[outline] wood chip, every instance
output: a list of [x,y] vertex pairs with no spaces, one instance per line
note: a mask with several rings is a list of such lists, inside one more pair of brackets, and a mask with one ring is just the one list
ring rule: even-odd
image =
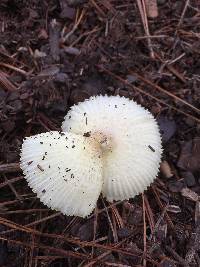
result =
[[158,17],[158,13],[157,0],[145,0],[146,12],[147,10],[147,16],[150,18],[154,18]]
[[161,173],[167,178],[171,178],[173,175],[173,174],[169,165],[167,161],[163,161],[160,166]]
[[166,209],[168,212],[176,213],[180,213],[181,211],[180,207],[176,205],[168,205]]
[[195,202],[199,200],[199,198],[198,194],[191,190],[192,189],[187,188],[183,188],[181,191],[182,196],[183,196],[189,199],[190,200],[194,201]]

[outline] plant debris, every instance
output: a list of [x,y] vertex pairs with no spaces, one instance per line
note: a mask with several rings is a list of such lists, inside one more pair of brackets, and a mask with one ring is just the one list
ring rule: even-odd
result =
[[[0,265],[9,267],[28,266],[138,266],[151,267],[200,266],[199,244],[200,240],[200,207],[199,203],[200,187],[200,66],[200,47],[199,43],[200,21],[200,8],[199,1],[141,0],[134,1],[60,0],[43,1],[35,0],[0,0],[0,180],[1,195],[0,200]],[[157,179],[145,193],[128,201],[108,203],[101,197],[95,212],[86,219],[64,216],[58,212],[51,211],[39,201],[29,188],[19,168],[19,158],[22,141],[25,136],[29,136],[52,130],[59,130],[64,117],[71,106],[93,95],[99,94],[118,95],[132,99],[151,111],[160,123],[164,148],[163,159],[164,165]]]

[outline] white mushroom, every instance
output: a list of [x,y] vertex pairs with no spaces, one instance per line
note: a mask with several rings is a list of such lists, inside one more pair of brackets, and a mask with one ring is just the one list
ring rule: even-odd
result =
[[71,133],[53,132],[49,132],[29,137],[24,140],[21,153],[21,167],[27,180],[29,185],[44,204],[53,209],[58,210],[67,215],[75,215],[83,217],[87,216],[92,212],[96,205],[97,200],[102,189],[102,168],[101,151],[98,144],[94,140]]
[[106,96],[97,96],[73,106],[66,116],[62,126],[63,132],[50,132],[36,135],[25,139],[22,146],[20,165],[30,186],[44,204],[53,209],[58,210],[67,215],[75,215],[84,217],[90,214],[95,207],[101,191],[108,201],[129,199],[142,192],[153,182],[157,175],[160,163],[162,150],[161,139],[158,126],[152,115],[146,110],[139,105],[132,101],[123,97],[115,96],[110,97]]
[[149,111],[132,101],[123,97],[115,96],[97,96],[73,106],[66,116],[62,126],[62,130],[75,133],[75,134],[87,136],[91,139],[98,141],[102,148],[103,172],[103,185],[102,192],[108,201],[129,199],[142,192],[151,184],[156,177],[158,172],[162,153],[161,139],[157,123]]

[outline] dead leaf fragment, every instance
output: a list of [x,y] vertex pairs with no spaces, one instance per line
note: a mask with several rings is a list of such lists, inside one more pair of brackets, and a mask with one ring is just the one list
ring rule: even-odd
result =
[[178,162],[177,166],[182,169],[187,170],[193,172],[200,170],[200,138],[197,137],[192,140],[185,143],[182,148],[180,156]]
[[179,180],[169,181],[167,184],[169,190],[174,193],[181,192],[181,191],[185,186],[183,179],[181,179]]
[[158,119],[159,127],[160,125],[160,130],[162,134],[162,139],[164,143],[165,143],[170,140],[171,137],[175,134],[176,130],[176,124],[174,120],[171,120],[164,116],[160,116]]
[[147,16],[150,18],[156,18],[158,15],[158,13],[157,0],[145,0],[145,4],[147,13]]
[[181,191],[182,196],[183,196],[189,199],[190,200],[194,201],[195,202],[199,200],[199,197],[197,193],[188,188],[183,188]]
[[167,208],[168,213],[169,212],[176,213],[180,213],[181,211],[180,207],[176,205],[168,205]]
[[200,201],[198,201],[196,202],[195,211],[195,222],[196,226],[199,226],[200,224]]
[[173,174],[169,165],[167,161],[163,160],[165,161],[161,162],[160,168],[161,172],[166,178],[170,178],[173,177]]
[[187,172],[182,172],[181,174],[184,179],[185,182],[188,187],[190,187],[195,186],[196,182],[194,175],[193,176],[192,172],[186,171]]

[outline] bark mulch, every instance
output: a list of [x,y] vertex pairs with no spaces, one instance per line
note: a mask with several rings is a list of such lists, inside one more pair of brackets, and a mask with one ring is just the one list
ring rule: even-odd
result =
[[[0,191],[0,266],[6,267],[23,266],[31,267],[90,266],[116,266],[120,267],[137,266],[155,267],[200,266],[200,86],[200,0],[134,0],[103,0],[77,1],[67,0],[0,0]],[[49,209],[39,201],[28,186],[19,167],[19,158],[20,148],[24,137],[51,130],[59,130],[64,116],[72,105],[89,97],[97,94],[120,95],[134,100],[150,110],[158,120],[162,133],[164,150],[160,173],[155,181],[147,191],[131,200],[112,204],[100,198],[98,202],[98,207],[89,218],[68,217]]]

